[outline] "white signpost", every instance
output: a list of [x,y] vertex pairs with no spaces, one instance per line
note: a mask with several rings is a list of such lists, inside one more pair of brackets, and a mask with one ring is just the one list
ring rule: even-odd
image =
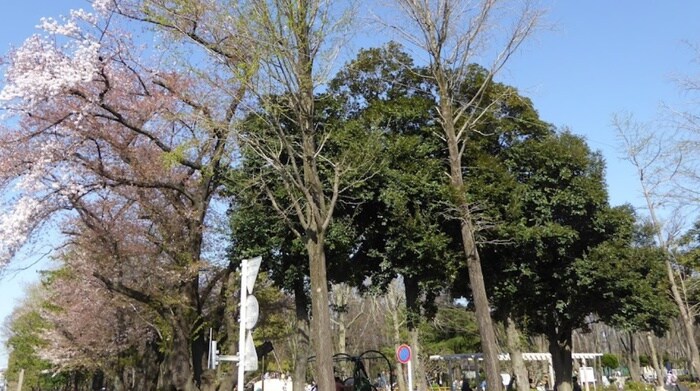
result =
[[241,263],[240,318],[238,379],[238,390],[244,390],[244,380],[245,372],[257,370],[258,364],[257,356],[252,335],[252,329],[257,322],[259,306],[256,298],[252,296],[252,292],[260,266],[262,258],[257,257],[249,260],[244,259]]
[[219,362],[223,361],[238,362],[238,390],[244,390],[244,381],[245,371],[255,371],[258,367],[258,360],[256,348],[252,336],[252,330],[257,323],[259,314],[259,305],[257,299],[252,294],[262,259],[260,256],[255,258],[241,261],[241,281],[239,319],[239,347],[237,355],[219,355],[217,348],[217,341],[213,340],[213,336],[210,331],[209,369],[213,369],[217,367]]

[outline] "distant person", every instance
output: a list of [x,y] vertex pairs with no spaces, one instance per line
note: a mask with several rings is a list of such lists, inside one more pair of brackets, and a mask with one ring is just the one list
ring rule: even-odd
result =
[[581,385],[579,384],[577,376],[574,376],[572,379],[572,383],[573,391],[581,391]]
[[380,390],[381,390],[387,387],[387,382],[385,379],[383,374],[378,372],[375,381],[375,387]]
[[472,391],[468,380],[465,376],[462,380],[461,391]]
[[677,381],[677,376],[674,370],[672,369],[667,372],[666,380],[666,384],[669,385],[676,385]]

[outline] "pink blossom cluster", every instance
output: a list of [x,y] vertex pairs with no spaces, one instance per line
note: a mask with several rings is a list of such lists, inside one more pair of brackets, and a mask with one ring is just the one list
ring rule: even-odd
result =
[[112,294],[91,276],[96,267],[88,254],[74,248],[70,253],[65,254],[66,265],[50,285],[47,300],[53,304],[41,310],[41,315],[51,326],[43,330],[42,337],[46,343],[39,353],[42,358],[52,363],[58,368],[92,368],[99,362],[108,362],[121,352],[130,348],[142,346],[155,335],[153,329],[145,319],[152,317],[147,309],[127,302]]
[[82,25],[95,25],[97,19],[95,15],[82,10],[71,11],[70,16],[61,23],[52,18],[44,18],[37,27],[43,30],[44,34],[36,34],[28,39],[10,55],[10,61],[12,65],[5,75],[5,84],[0,93],[0,101],[17,110],[31,110],[41,101],[66,91],[82,83],[92,81],[99,67],[99,56],[100,46],[99,37],[88,34]]
[[92,5],[93,8],[99,15],[104,16],[108,15],[112,10],[115,5],[115,0],[93,0]]
[[7,195],[0,203],[0,269],[5,265],[25,242],[35,237],[47,223],[57,223],[66,240],[55,258],[61,260],[63,276],[52,283],[50,300],[59,310],[44,313],[53,326],[44,336],[49,343],[43,356],[58,365],[79,365],[117,353],[177,325],[174,314],[192,312],[200,306],[199,274],[209,229],[211,206],[221,185],[222,167],[227,167],[233,158],[233,114],[243,96],[225,72],[215,72],[207,77],[172,66],[144,61],[143,51],[156,52],[157,48],[136,46],[112,19],[108,25],[99,19],[116,10],[115,0],[94,0],[95,14],[76,10],[63,20],[43,19],[39,26],[44,31],[29,39],[8,57],[4,88],[0,92],[0,103],[11,117],[0,131],[0,187]]
[[14,205],[13,210],[9,213],[0,215],[0,238],[3,238],[0,242],[0,268],[6,265],[14,255],[25,242],[30,234],[34,222],[41,209],[40,203],[36,200],[30,197],[21,197]]
[[[56,209],[56,196],[62,194],[75,194],[81,192],[81,186],[65,180],[72,174],[59,164],[68,151],[67,145],[57,137],[40,139],[36,133],[28,128],[31,118],[56,97],[80,85],[93,80],[98,70],[100,45],[96,38],[84,32],[80,25],[94,26],[97,20],[94,15],[82,10],[74,11],[61,24],[53,19],[42,19],[40,26],[44,33],[32,36],[10,54],[8,61],[10,65],[5,74],[5,82],[0,94],[0,104],[21,124],[18,130],[5,129],[0,137],[2,162],[0,180],[6,190],[3,202],[3,212],[0,216],[0,267],[6,264],[28,238],[49,210]],[[58,124],[55,129],[66,131],[65,127]],[[66,40],[65,44],[58,46],[60,39]]]

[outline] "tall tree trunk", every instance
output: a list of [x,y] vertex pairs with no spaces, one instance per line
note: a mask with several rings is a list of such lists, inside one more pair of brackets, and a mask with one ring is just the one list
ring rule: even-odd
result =
[[[208,344],[205,338],[206,327],[204,324],[204,320],[201,316],[197,316],[192,327],[193,332],[190,336],[191,340],[191,357],[193,369],[193,379],[196,387],[201,389],[202,381],[202,375],[204,374],[205,366],[205,361],[207,353]],[[202,313],[201,308],[198,308],[197,315]]]
[[329,301],[326,273],[326,261],[322,236],[315,236],[311,235],[306,243],[310,261],[312,316],[311,320],[312,332],[312,341],[316,355],[315,366],[315,375],[319,390],[334,390],[335,385],[332,362],[333,351],[331,333]]
[[302,280],[296,279],[295,288],[296,326],[294,356],[294,367],[293,390],[305,390],[309,354],[310,352],[310,327],[308,305],[308,299],[305,292]]
[[521,341],[520,334],[515,323],[509,315],[506,320],[506,336],[513,372],[514,380],[518,391],[530,391],[527,369],[522,356]]
[[[392,287],[388,293],[387,298],[389,305],[389,312],[391,316],[392,323],[393,341],[396,348],[404,342],[401,339],[401,325],[404,323],[400,315],[400,305],[399,290],[395,288],[395,284],[392,284]],[[398,360],[394,360],[395,370],[395,379],[397,383],[399,391],[406,391],[406,380],[403,373],[403,364],[399,363]]]
[[635,332],[628,332],[629,338],[628,363],[628,366],[630,373],[631,380],[635,382],[641,382],[641,372],[639,355]]
[[[234,337],[239,335],[239,324],[237,320],[239,314],[226,314],[220,318],[225,329],[225,333],[228,337],[226,341],[228,354],[232,354],[238,350],[238,339]],[[220,363],[217,369],[217,376],[219,384],[218,389],[223,390],[233,390],[237,383],[238,371],[235,363]],[[241,287],[240,282],[240,273],[230,273],[227,279],[228,288],[226,290],[222,289],[222,300],[225,298],[230,301],[229,307],[240,308],[240,296],[239,292]]]
[[437,80],[440,93],[440,115],[444,119],[443,128],[445,133],[449,156],[450,181],[455,200],[455,206],[458,210],[461,228],[460,232],[465,255],[477,323],[480,335],[483,354],[483,364],[486,372],[487,384],[501,384],[500,369],[496,339],[482,270],[481,261],[475,241],[473,223],[464,183],[460,149],[455,128],[454,115],[448,87],[445,80]]
[[690,352],[690,361],[693,377],[700,377],[700,354],[695,336],[694,324],[689,307],[680,292],[675,276],[675,272],[671,262],[668,258],[666,261],[666,268],[669,280],[671,284],[671,290],[673,298],[677,306],[678,306],[683,329],[685,334],[685,339],[688,349]]
[[339,284],[334,286],[334,299],[336,308],[338,308],[337,313],[338,319],[336,323],[337,327],[337,353],[347,353],[347,307],[350,293],[349,288],[344,284]]
[[[315,120],[315,88],[314,61],[316,60],[315,39],[323,40],[325,32],[319,25],[327,24],[328,20],[319,21],[320,14],[324,14],[321,2],[308,0],[274,2],[287,20],[287,33],[294,37],[289,42],[291,46],[282,48],[282,61],[289,61],[289,74],[284,76],[288,83],[284,86],[291,94],[291,108],[299,128],[300,140],[301,180],[297,179],[295,184],[304,196],[304,206],[297,204],[296,211],[299,220],[304,228],[303,237],[308,255],[311,293],[311,339],[316,354],[315,367],[316,382],[320,391],[331,391],[335,389],[332,355],[334,350],[332,344],[325,244],[325,235],[332,218],[339,190],[337,181],[332,187],[325,186],[320,175],[317,163],[321,151],[317,147],[318,125]],[[289,148],[297,151],[298,145]],[[328,200],[326,191],[332,195]]]
[[425,368],[423,364],[421,347],[419,337],[419,330],[417,327],[410,330],[411,345],[412,356],[411,361],[413,376],[413,383],[415,388],[419,391],[424,391],[428,390],[427,377],[426,378]]
[[141,363],[145,362],[146,366],[140,366],[135,373],[141,374],[137,378],[139,383],[133,382],[134,386],[133,389],[153,390],[156,389],[159,381],[158,374],[159,373],[158,369],[164,357],[157,342],[148,342],[145,352],[146,359],[142,359]]
[[[72,371],[71,374],[71,386],[73,390],[74,391],[79,391],[79,375],[76,371]],[[18,384],[18,391],[22,391],[22,386],[24,373],[23,369],[20,373],[20,378]]]
[[197,359],[192,355],[193,335],[193,328],[199,316],[196,312],[198,295],[198,277],[194,277],[182,287],[180,294],[180,302],[175,305],[179,306],[173,309],[169,321],[171,334],[167,352],[161,365],[161,375],[159,381],[159,388],[180,391],[196,390],[195,382],[199,383],[200,378],[195,378],[195,367],[193,363]]
[[158,384],[158,388],[163,390],[184,391],[194,390],[194,374],[191,362],[190,346],[191,344],[190,332],[191,324],[190,319],[192,318],[189,313],[176,311],[171,319],[171,337],[167,352],[161,367],[160,376]]
[[559,331],[553,330],[548,333],[549,345],[549,350],[552,357],[552,362],[555,379],[550,379],[550,384],[554,384],[554,388],[558,391],[572,391],[572,372],[573,368],[571,342],[572,338],[572,332],[568,330]]
[[665,374],[659,362],[655,345],[653,337],[651,333],[647,333],[647,340],[649,345],[653,367],[657,374],[656,381],[656,391],[664,391],[664,386]]
[[[481,345],[483,353],[483,362],[486,372],[487,384],[501,384],[499,354],[492,320],[490,314],[490,308],[486,292],[481,263],[475,242],[471,222],[463,221],[461,231],[464,244],[464,249],[467,256],[467,262],[471,289],[474,302],[476,318],[481,339]],[[469,206],[465,204],[460,207],[465,210]]]

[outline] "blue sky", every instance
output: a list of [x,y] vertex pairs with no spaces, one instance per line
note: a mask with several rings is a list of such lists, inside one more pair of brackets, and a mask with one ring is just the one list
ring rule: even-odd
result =
[[[602,152],[607,162],[607,180],[612,204],[630,203],[637,205],[641,204],[633,171],[616,150],[615,132],[610,125],[612,113],[623,111],[634,113],[639,119],[648,120],[657,116],[662,103],[675,105],[684,98],[672,80],[677,76],[700,74],[694,55],[687,42],[700,44],[700,25],[696,22],[700,11],[700,0],[654,0],[542,0],[542,4],[549,10],[546,20],[554,28],[539,33],[513,60],[499,79],[519,88],[521,92],[532,99],[542,118],[558,127],[567,127],[575,133],[586,137],[591,147]],[[69,9],[90,6],[86,0],[25,0],[5,2],[0,18],[0,52],[6,53],[12,45],[17,46],[32,33],[40,17],[67,14]],[[37,279],[37,267],[0,279],[0,322],[7,316],[22,295],[23,287]],[[5,367],[6,357],[4,346],[0,348],[0,368]]]
[[542,32],[510,64],[504,80],[520,88],[521,92],[532,98],[541,118],[560,127],[569,127],[574,133],[584,135],[592,148],[602,150],[607,162],[607,180],[612,204],[631,203],[638,206],[641,202],[637,189],[636,177],[630,165],[622,160],[616,149],[615,130],[610,126],[612,113],[624,111],[632,112],[638,119],[649,120],[658,117],[662,104],[677,105],[685,98],[673,80],[682,75],[700,75],[699,63],[694,63],[695,54],[688,43],[700,44],[700,25],[693,21],[700,12],[700,2],[691,0],[675,1],[615,1],[597,0],[575,1],[558,0],[549,3],[548,21],[555,25],[554,30]]

